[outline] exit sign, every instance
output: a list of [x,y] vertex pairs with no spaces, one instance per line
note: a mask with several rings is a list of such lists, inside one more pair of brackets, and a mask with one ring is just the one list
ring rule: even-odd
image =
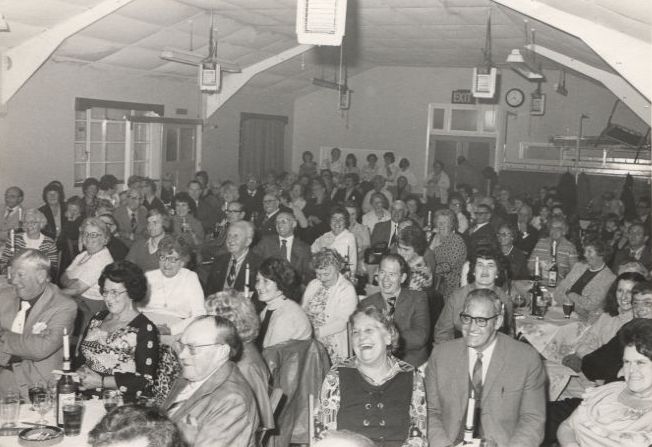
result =
[[472,94],[471,90],[462,89],[460,90],[453,90],[452,93],[451,102],[454,104],[475,104],[475,99]]

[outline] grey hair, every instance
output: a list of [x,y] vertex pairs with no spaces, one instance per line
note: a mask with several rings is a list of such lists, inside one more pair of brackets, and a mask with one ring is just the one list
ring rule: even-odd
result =
[[244,231],[247,237],[253,239],[255,230],[254,226],[251,222],[247,221],[238,221],[230,224],[230,228],[236,228],[240,229]]
[[51,267],[51,263],[48,257],[38,250],[36,249],[23,249],[13,258],[11,262],[12,266],[19,262],[26,262],[31,264],[39,269],[49,272]]
[[110,238],[110,233],[108,228],[105,222],[98,217],[88,217],[81,223],[80,228],[80,234],[86,231],[87,226],[93,226],[98,228],[104,235],[107,240]]
[[47,219],[43,213],[39,210],[34,208],[30,208],[30,209],[25,210],[23,218],[24,221],[27,220],[27,216],[31,215],[32,216],[36,216],[40,222],[41,226],[43,226],[47,224]]
[[485,289],[477,289],[470,291],[465,299],[463,309],[466,309],[472,301],[482,301],[489,302],[494,307],[496,314],[503,316],[505,315],[505,311],[504,304],[496,293],[496,292],[491,289]]

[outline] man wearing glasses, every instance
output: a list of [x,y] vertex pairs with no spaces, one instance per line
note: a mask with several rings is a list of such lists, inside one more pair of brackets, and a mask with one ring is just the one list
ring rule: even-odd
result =
[[182,367],[182,377],[175,382],[163,407],[172,421],[177,425],[187,443],[196,447],[245,447],[255,445],[255,433],[259,423],[256,403],[250,387],[240,372],[233,359],[238,357],[242,349],[242,343],[232,323],[224,318],[217,316],[202,316],[193,321],[184,331],[176,346],[178,357]]
[[474,437],[493,442],[495,446],[508,446],[538,447],[543,439],[545,416],[545,384],[546,378],[543,365],[537,352],[530,346],[497,332],[502,325],[505,313],[503,303],[493,290],[477,289],[467,295],[460,317],[462,324],[462,338],[435,345],[426,370],[426,388],[428,399],[428,432],[430,447],[445,447],[461,444],[471,395],[475,398],[473,414],[475,433]]

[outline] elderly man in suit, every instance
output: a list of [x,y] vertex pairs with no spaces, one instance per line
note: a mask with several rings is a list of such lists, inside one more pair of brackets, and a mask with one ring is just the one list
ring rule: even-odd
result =
[[288,260],[295,269],[299,275],[303,284],[306,284],[314,278],[314,271],[311,266],[311,251],[309,246],[304,242],[295,236],[294,232],[298,222],[292,212],[281,211],[277,215],[275,221],[277,235],[264,235],[253,251],[259,255],[262,260],[272,257],[282,258]]
[[[227,231],[226,242],[227,253],[217,256],[211,269],[204,289],[207,295],[228,289],[234,289],[240,291],[244,291],[246,285],[253,292],[257,272],[262,259],[250,249],[254,235],[254,228],[252,223],[247,221],[238,221],[230,224]],[[247,269],[250,277],[247,278]]]
[[9,230],[13,229],[17,229],[20,227],[24,211],[21,205],[23,201],[24,195],[23,191],[19,187],[11,186],[5,192],[5,205],[0,216],[0,250],[2,250],[9,239]]
[[425,363],[428,357],[428,342],[431,330],[428,302],[425,292],[409,290],[402,284],[407,280],[409,269],[407,262],[400,256],[396,254],[387,254],[381,260],[378,272],[378,281],[380,288],[380,292],[371,295],[360,302],[358,306],[362,310],[369,306],[373,306],[384,312],[391,317],[398,328],[399,334],[399,358],[417,367]]
[[406,218],[408,211],[406,203],[400,200],[395,200],[390,207],[391,220],[377,223],[374,227],[371,236],[371,246],[374,246],[378,243],[386,243],[389,248],[395,253],[398,242],[399,223]]
[[516,341],[505,335],[498,333],[505,315],[502,302],[494,292],[488,289],[476,289],[467,296],[461,316],[463,338],[436,345],[428,362],[426,373],[426,388],[428,399],[428,434],[430,447],[446,447],[461,443],[468,407],[469,398],[473,393],[476,403],[474,422],[477,437],[492,441],[501,446],[538,447],[543,438],[546,409],[545,383],[546,379],[544,368],[538,353],[529,345]]
[[71,334],[77,312],[77,305],[73,300],[65,295],[54,285],[49,282],[50,260],[36,249],[26,249],[18,254],[13,260],[11,266],[11,283],[13,287],[7,287],[0,290],[0,392],[12,389],[19,389],[23,397],[27,397],[28,388],[40,381],[45,382],[50,379],[52,370],[61,368],[63,355],[62,346],[64,328]]
[[258,179],[255,174],[251,173],[247,175],[246,182],[239,187],[239,192],[240,200],[245,207],[247,220],[251,218],[252,214],[256,213],[257,214],[261,212],[263,203],[264,189],[259,184]]
[[640,262],[648,271],[652,270],[652,251],[648,243],[648,237],[646,234],[645,224],[639,221],[635,221],[630,226],[627,231],[628,244],[623,248],[619,249],[614,256],[613,266],[613,270],[617,271],[618,267],[629,262]]
[[490,206],[484,203],[476,205],[475,214],[475,225],[469,230],[468,245],[468,251],[471,257],[477,250],[481,246],[490,246],[498,249],[499,246],[496,234],[496,229],[491,222],[493,212]]
[[255,443],[255,434],[259,424],[259,419],[256,402],[251,388],[232,359],[238,357],[242,349],[242,343],[232,323],[226,319],[218,316],[202,316],[193,321],[184,331],[177,345],[177,351],[182,368],[182,377],[175,382],[163,407],[172,421],[177,425],[187,443],[195,447],[253,447]]
[[119,237],[129,248],[135,240],[147,239],[147,209],[142,205],[143,197],[140,190],[135,188],[127,190],[127,196],[126,203],[115,209],[113,216],[118,225]]
[[254,221],[254,223],[257,232],[260,237],[267,235],[273,235],[277,234],[276,221],[278,214],[282,211],[291,211],[290,209],[280,204],[279,198],[274,193],[265,193],[263,200],[263,209],[264,213],[259,214]]

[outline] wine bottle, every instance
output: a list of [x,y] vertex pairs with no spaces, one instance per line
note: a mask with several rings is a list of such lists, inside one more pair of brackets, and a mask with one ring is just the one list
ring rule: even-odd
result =
[[540,270],[539,263],[539,259],[537,256],[535,259],[535,274],[533,277],[533,283],[531,288],[529,292],[531,300],[531,312],[533,316],[539,319],[543,319],[546,311],[547,303],[544,297],[543,292],[541,289],[540,282],[541,278],[539,274]]
[[557,242],[553,240],[552,245],[551,253],[552,257],[552,264],[549,270],[548,275],[548,287],[556,287],[558,279],[557,251]]
[[71,374],[70,350],[69,337],[65,328],[64,327],[63,342],[63,363],[62,367],[63,373],[59,379],[57,386],[56,413],[56,422],[59,427],[63,427],[63,406],[69,403],[74,403],[77,390],[77,385],[74,381]]

